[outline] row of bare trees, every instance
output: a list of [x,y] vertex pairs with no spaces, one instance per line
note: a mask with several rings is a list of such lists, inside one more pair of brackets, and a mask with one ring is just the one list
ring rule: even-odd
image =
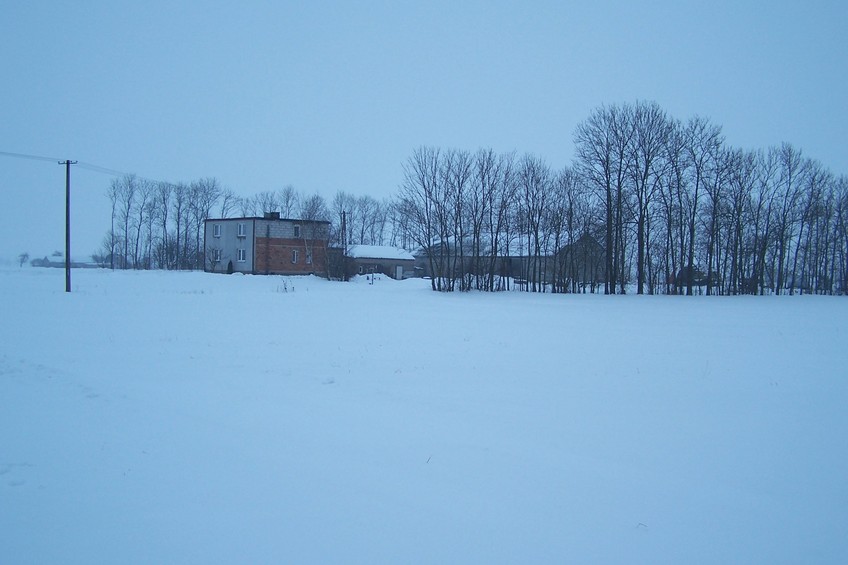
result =
[[[337,239],[336,243],[346,242],[352,244],[374,245],[381,246],[390,244],[389,229],[394,213],[393,203],[388,198],[381,201],[367,195],[363,196],[356,196],[344,191],[338,191],[333,198],[331,204],[332,221]],[[343,222],[346,232],[343,240],[340,232]]]
[[[845,293],[848,288],[848,183],[788,143],[765,150],[747,151],[727,146],[719,126],[697,115],[684,122],[670,117],[654,102],[598,107],[574,132],[576,155],[572,166],[555,171],[537,157],[421,147],[415,151],[404,166],[404,178],[395,207],[398,219],[391,226],[425,255],[434,290],[498,290],[518,279],[527,290],[556,292],[600,288],[610,295],[635,287],[636,293],[719,294]],[[590,243],[596,242],[599,257],[592,253]]]
[[204,265],[204,220],[212,218],[261,216],[265,212],[279,211],[284,217],[316,220],[329,218],[330,214],[324,199],[319,195],[302,195],[289,185],[279,191],[268,191],[245,197],[239,197],[230,190],[222,187],[215,178],[205,178],[189,183],[172,183],[150,180],[129,174],[112,180],[107,192],[111,206],[111,227],[104,239],[100,252],[94,255],[94,259],[103,266],[120,269],[202,269]]
[[578,238],[592,231],[589,193],[571,169],[554,170],[534,155],[498,154],[491,150],[467,151],[422,147],[415,151],[404,166],[404,178],[397,205],[402,219],[399,226],[425,257],[433,289],[447,291],[476,289],[490,291],[506,289],[517,279],[528,290],[577,291],[578,285],[594,278],[590,275],[583,280],[576,276],[578,254],[562,252],[574,248]]
[[120,269],[202,269],[204,265],[203,228],[207,218],[250,217],[262,216],[267,212],[279,212],[282,218],[331,221],[330,245],[341,245],[342,216],[346,217],[347,244],[388,245],[408,247],[409,241],[402,238],[403,230],[397,228],[400,221],[396,204],[389,199],[377,200],[370,196],[356,196],[343,191],[337,192],[329,205],[320,194],[302,194],[290,185],[275,191],[264,191],[242,198],[224,187],[214,178],[205,178],[189,183],[173,183],[154,181],[133,175],[126,175],[112,180],[107,192],[111,206],[111,227],[104,239],[101,250],[93,258],[103,266]]
[[719,126],[699,116],[683,122],[670,117],[655,103],[600,107],[577,127],[575,171],[590,189],[597,209],[605,248],[605,293],[624,292],[627,283],[634,282],[638,293],[648,292],[725,294],[818,292],[823,293],[845,293],[848,271],[848,194],[845,177],[835,177],[822,165],[788,143],[765,150],[747,151],[727,146]]
[[203,223],[217,204],[229,210],[235,205],[235,196],[229,191],[224,190],[215,178],[205,178],[188,184],[159,182],[131,175],[125,175],[112,180],[107,191],[111,207],[111,225],[100,251],[93,258],[102,265],[122,269],[134,268],[139,269],[184,269],[203,268]]

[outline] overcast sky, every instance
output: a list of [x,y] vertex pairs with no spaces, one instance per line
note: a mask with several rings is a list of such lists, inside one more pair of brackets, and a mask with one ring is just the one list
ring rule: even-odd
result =
[[[0,112],[0,151],[75,160],[158,180],[187,181],[211,176],[243,196],[292,184],[298,191],[331,197],[338,190],[379,198],[395,194],[402,177],[401,165],[416,147],[424,145],[475,150],[481,147],[537,154],[558,169],[573,160],[573,129],[597,106],[653,99],[673,117],[707,116],[722,127],[728,143],[743,148],[765,148],[787,140],[840,175],[848,173],[848,85],[848,2],[811,2],[463,2],[183,2],[176,0],[126,3],[111,1],[72,2],[6,2],[0,22]],[[10,260],[25,251],[36,257],[64,247],[64,168],[52,162],[0,156],[0,259]],[[108,175],[79,167],[72,169],[72,254],[83,259],[98,249],[109,226]]]

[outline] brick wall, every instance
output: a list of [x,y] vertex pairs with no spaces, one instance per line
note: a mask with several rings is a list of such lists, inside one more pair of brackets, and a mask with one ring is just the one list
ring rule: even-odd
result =
[[[288,238],[262,237],[256,237],[254,264],[254,272],[258,273],[285,274],[314,274],[325,276],[327,271],[325,240],[309,240]],[[307,262],[308,251],[312,252],[312,264]],[[293,251],[298,253],[297,262],[293,262]]]

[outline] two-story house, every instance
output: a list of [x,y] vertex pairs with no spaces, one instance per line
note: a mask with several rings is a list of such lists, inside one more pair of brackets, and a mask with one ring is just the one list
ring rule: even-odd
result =
[[205,263],[204,270],[208,272],[295,275],[308,274],[327,275],[327,262],[330,222],[321,220],[282,219],[278,212],[270,212],[261,217],[214,219],[205,219]]

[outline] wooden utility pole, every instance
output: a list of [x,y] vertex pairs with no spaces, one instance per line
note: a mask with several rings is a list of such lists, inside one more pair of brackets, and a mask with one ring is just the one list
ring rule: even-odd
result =
[[65,292],[71,293],[71,259],[70,236],[70,166],[78,161],[65,160],[58,163],[66,166],[66,212],[65,216],[66,221],[65,232],[65,276],[66,281]]
[[342,260],[342,267],[343,271],[342,276],[342,281],[348,281],[347,261],[348,261],[347,235],[346,218],[346,211],[342,210],[341,230]]

